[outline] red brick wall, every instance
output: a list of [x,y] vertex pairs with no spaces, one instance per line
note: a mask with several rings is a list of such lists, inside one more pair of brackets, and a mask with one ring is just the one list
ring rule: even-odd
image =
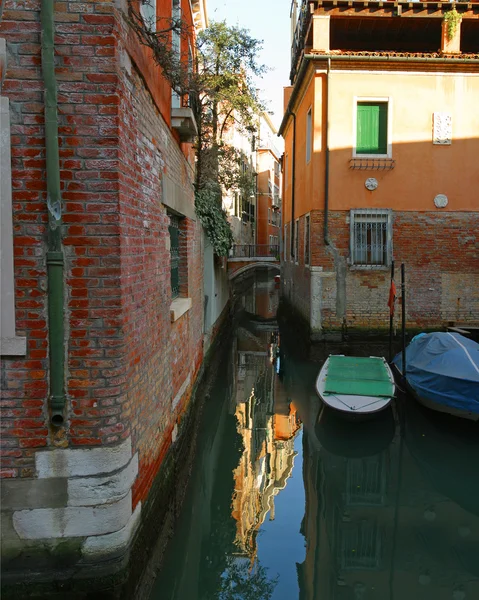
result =
[[[451,322],[479,322],[479,249],[478,245],[479,213],[427,213],[393,212],[393,251],[396,267],[396,283],[399,290],[399,266],[404,261],[406,273],[407,326],[424,328],[440,327]],[[387,328],[389,320],[387,303],[390,280],[390,270],[352,270],[348,264],[350,236],[348,212],[329,212],[329,225],[330,247],[324,245],[324,224],[322,211],[311,211],[311,261],[313,267],[322,267],[321,282],[321,321],[324,328],[341,328],[344,322],[348,328]],[[304,266],[304,215],[300,219],[299,248],[299,265],[288,261],[283,266],[283,283],[285,296],[308,321],[310,305],[310,270]],[[398,304],[395,319],[399,325],[400,313]],[[345,307],[341,313],[341,303]]]
[[[49,426],[47,403],[48,377],[48,347],[45,254],[46,201],[43,87],[40,63],[40,0],[29,3],[29,10],[13,10],[18,3],[7,0],[0,32],[7,39],[8,60],[4,92],[11,102],[16,317],[17,333],[27,337],[27,357],[2,360],[2,402],[4,406],[4,476],[34,476],[34,449],[49,446],[86,446],[115,444],[131,434],[134,450],[140,453],[140,471],[136,486],[136,500],[144,498],[171,439],[171,431],[185,406],[202,359],[203,320],[201,227],[197,221],[185,219],[188,294],[193,300],[192,308],[173,324],[170,319],[171,303],[168,218],[162,199],[162,178],[166,175],[184,190],[187,198],[193,204],[191,147],[177,144],[142,78],[123,50],[128,46],[123,21],[111,2],[56,3],[56,48],[58,88],[61,182],[64,211],[66,363],[67,417],[65,431],[55,432]],[[171,403],[189,375],[189,382],[175,408]]]

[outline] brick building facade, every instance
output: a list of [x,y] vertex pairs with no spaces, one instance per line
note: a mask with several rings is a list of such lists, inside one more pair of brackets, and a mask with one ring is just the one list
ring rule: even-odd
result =
[[[142,510],[164,459],[180,433],[182,417],[189,409],[191,396],[203,359],[203,231],[194,211],[194,155],[191,142],[184,136],[185,122],[191,127],[190,109],[172,107],[172,90],[154,63],[148,49],[139,44],[127,22],[127,2],[55,2],[55,71],[58,93],[58,128],[61,204],[49,210],[62,212],[63,302],[55,309],[63,315],[64,405],[57,428],[52,425],[50,369],[51,341],[49,335],[47,253],[48,207],[46,176],[45,111],[40,0],[27,3],[6,0],[0,25],[2,74],[2,235],[7,210],[14,229],[2,238],[2,555],[3,583],[16,582],[26,568],[41,579],[61,564],[60,579],[67,579],[74,571],[98,574],[100,562],[116,571],[142,521]],[[182,0],[179,8],[191,31],[205,24],[204,2]],[[172,217],[178,225],[178,290],[172,292]],[[13,256],[13,271],[5,287],[4,282],[4,243]],[[171,15],[171,2],[155,2],[157,15]],[[12,306],[8,332],[3,326],[3,311]],[[181,38],[181,53],[186,55],[192,40]],[[7,162],[11,162],[11,179],[7,179]]]
[[297,16],[292,55],[292,86],[285,89],[285,115],[279,132],[285,137],[284,171],[282,280],[284,296],[308,324],[313,338],[320,339],[344,329],[387,329],[389,322],[388,296],[392,260],[396,265],[396,284],[400,262],[406,264],[406,325],[416,328],[436,328],[450,324],[479,323],[479,210],[477,153],[479,148],[479,123],[476,112],[470,110],[479,94],[479,4],[456,5],[462,18],[452,40],[448,39],[444,15],[451,6],[435,10],[427,2],[414,11],[408,3],[399,3],[402,19],[395,19],[396,6],[389,2],[379,7],[359,2],[350,10],[346,2],[325,0],[304,4]]

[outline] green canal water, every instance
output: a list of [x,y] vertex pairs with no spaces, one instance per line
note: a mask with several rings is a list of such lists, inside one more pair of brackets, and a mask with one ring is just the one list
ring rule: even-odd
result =
[[479,428],[474,424],[428,411],[400,392],[394,406],[370,422],[351,423],[340,420],[323,407],[314,390],[314,381],[322,362],[330,352],[367,355],[387,353],[387,347],[368,344],[318,346],[306,353],[298,338],[299,332],[282,321],[280,327],[274,319],[278,303],[278,292],[269,278],[257,276],[240,299],[242,314],[202,415],[196,459],[183,506],[164,562],[150,597],[156,600],[479,600]]

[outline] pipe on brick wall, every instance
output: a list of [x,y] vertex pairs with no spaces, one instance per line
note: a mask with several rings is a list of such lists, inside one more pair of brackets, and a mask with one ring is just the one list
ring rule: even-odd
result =
[[58,138],[58,120],[57,89],[54,60],[54,0],[42,0],[41,15],[42,68],[45,90],[45,128],[48,230],[46,261],[47,267],[49,354],[50,365],[49,398],[51,422],[54,426],[61,426],[64,421],[65,396],[64,371],[65,356],[64,327],[64,256],[62,244],[62,207],[60,187],[60,172]]

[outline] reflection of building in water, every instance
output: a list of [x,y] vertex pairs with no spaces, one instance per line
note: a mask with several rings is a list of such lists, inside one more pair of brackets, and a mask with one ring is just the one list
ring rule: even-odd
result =
[[269,269],[259,269],[255,271],[250,287],[241,295],[241,304],[246,311],[259,317],[266,319],[272,319],[276,316],[279,300],[279,291],[275,286],[272,274],[277,272]]
[[[320,451],[310,449],[308,438],[304,435],[303,469],[306,497],[306,511],[302,529],[306,538],[306,559],[298,568],[302,600],[466,600],[479,597],[479,498],[473,507],[468,494],[457,495],[457,486],[451,487],[450,498],[439,492],[434,480],[434,458],[417,453],[414,444],[419,445],[426,439],[431,446],[432,433],[424,424],[412,433],[407,427],[404,442],[393,428],[388,442],[384,428],[388,426],[381,422],[363,437],[385,435],[383,448],[357,444],[362,440],[349,438],[345,426],[335,430],[336,424],[330,420],[321,431],[321,420],[318,429],[318,437],[322,447]],[[448,470],[442,456],[438,455],[437,464],[445,466],[441,478],[454,477],[454,469]],[[477,463],[473,468],[477,478]]]
[[237,344],[237,384],[235,413],[237,420],[237,429],[243,440],[244,449],[238,466],[234,472],[235,488],[232,504],[232,515],[237,523],[236,545],[238,553],[254,560],[256,553],[256,536],[269,511],[270,519],[274,519],[274,498],[285,486],[292,472],[294,457],[294,438],[300,426],[294,405],[289,403],[275,368],[276,362],[271,360],[271,352],[259,352],[258,347],[267,348],[270,333],[262,332],[259,338],[240,329]]

